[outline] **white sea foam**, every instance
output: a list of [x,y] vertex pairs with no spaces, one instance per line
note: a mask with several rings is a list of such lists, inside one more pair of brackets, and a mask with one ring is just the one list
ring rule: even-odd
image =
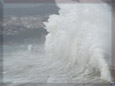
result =
[[45,47],[47,55],[48,55],[49,63],[53,66],[49,66],[53,69],[47,81],[50,82],[59,82],[74,81],[78,81],[81,79],[87,79],[92,77],[96,79],[99,78],[103,80],[111,81],[111,77],[109,69],[108,64],[110,65],[111,61],[111,8],[106,4],[86,4],[74,3],[72,4],[68,3],[60,4],[62,3],[58,4],[57,4],[60,9],[59,11],[59,15],[55,14],[51,15],[48,20],[49,21],[44,23],[46,27],[45,28],[49,33],[46,37]]
[[[105,4],[84,4],[76,3],[72,4],[58,4],[58,5],[60,9],[59,11],[59,15],[57,14],[51,15],[48,20],[48,22],[45,22],[46,29],[49,33],[46,37],[45,48],[46,52],[45,56],[44,50],[44,46],[40,44],[36,44],[13,46],[9,45],[4,47],[4,82],[11,82],[13,83],[9,86],[18,86],[14,84],[28,83],[32,82],[33,83],[69,83],[97,83],[105,81],[111,81],[111,77],[108,65],[111,65],[111,12],[109,7]],[[78,86],[83,86],[82,84]],[[87,86],[91,86],[93,85],[89,85]]]

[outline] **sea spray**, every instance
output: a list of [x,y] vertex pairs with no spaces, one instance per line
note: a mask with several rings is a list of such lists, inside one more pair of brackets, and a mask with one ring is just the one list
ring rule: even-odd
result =
[[111,8],[106,4],[90,4],[70,3],[66,3],[62,4],[60,3],[56,5],[60,8],[59,13],[59,15],[55,14],[51,15],[48,20],[48,22],[45,22],[45,28],[48,32],[48,35],[46,36],[45,49],[47,54],[47,58],[49,59],[52,69],[53,69],[49,77],[48,82],[64,82],[68,81],[72,82],[72,80],[74,81],[78,81],[85,78],[91,80],[88,78],[94,77],[92,78],[97,78],[97,77],[103,80],[111,81],[111,77],[108,65],[109,64],[111,63]]

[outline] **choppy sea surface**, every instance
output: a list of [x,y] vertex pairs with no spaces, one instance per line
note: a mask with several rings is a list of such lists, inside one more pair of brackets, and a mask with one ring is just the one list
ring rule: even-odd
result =
[[34,49],[35,50],[31,49],[33,50],[28,49],[29,45],[17,45],[13,46],[11,45],[7,46],[9,45],[4,45],[4,56],[3,60],[4,58],[3,64],[4,62],[4,82],[9,83],[7,82],[12,83],[24,83],[22,82],[26,83],[24,82],[44,81],[45,77],[43,78],[42,74],[41,76],[40,76],[38,68],[40,68],[40,63],[43,62],[39,59],[44,58],[45,58],[43,52],[43,46],[39,45],[37,46],[33,46],[37,48],[36,50]]
[[[6,43],[3,47],[4,52],[3,53],[3,71],[4,76],[3,78],[5,84],[6,82],[7,86],[110,86],[110,84],[105,81],[101,80],[101,76],[99,72],[100,71],[90,71],[86,69],[78,74],[77,72],[81,69],[82,69],[82,66],[77,68],[76,69],[77,65],[75,65],[71,67],[67,67],[67,64],[69,63],[66,64],[58,60],[62,59],[62,58],[59,52],[63,50],[62,49],[64,45],[69,45],[65,43],[67,41],[64,41],[66,37],[64,36],[60,36],[64,34],[61,33],[61,35],[59,34],[59,37],[61,40],[55,42],[53,41],[55,44],[56,45],[55,50],[58,48],[58,50],[57,52],[60,58],[54,58],[57,56],[54,56],[50,58],[47,56],[44,47],[44,43],[39,43],[33,44],[36,42],[31,42],[32,40],[27,44],[19,44],[21,43],[13,44],[14,43],[8,44]],[[70,59],[66,59],[66,57],[64,54],[65,58],[63,58],[67,61],[64,62],[68,62],[68,60]],[[52,44],[52,42],[47,45],[48,49],[50,49],[49,44]],[[97,85],[100,83],[107,83],[102,85]],[[55,48],[53,46],[52,53],[54,53],[53,49]],[[59,47],[57,45],[58,43],[61,47],[57,48]],[[70,32],[71,32],[71,29],[67,31]],[[69,52],[65,54],[69,55]],[[80,85],[75,85],[76,83]],[[69,22],[68,26],[70,24]],[[72,32],[74,32],[73,29]],[[70,48],[69,46],[68,50]],[[63,54],[63,52],[60,53]],[[68,10],[67,7],[66,9]],[[66,33],[66,28],[65,31]],[[65,49],[66,51],[66,46]],[[64,19],[66,19],[65,17]],[[71,34],[73,33],[69,33]],[[52,37],[54,37],[53,35]],[[34,38],[33,36],[32,38]],[[70,56],[69,58],[71,58]],[[76,26],[76,23],[75,24]],[[21,39],[22,41],[22,38]],[[47,38],[46,39],[47,41]],[[62,44],[63,42],[63,45]]]
[[[32,48],[30,48],[30,45],[18,44],[20,45],[4,45],[4,58],[3,62],[4,66],[3,65],[4,71],[3,70],[4,76],[4,83],[8,84],[6,85],[9,86],[24,86],[29,85],[30,82],[30,86],[35,86],[33,85],[37,83],[39,84],[35,85],[36,86],[58,86],[59,84],[60,82],[60,85],[70,86],[75,85],[75,83],[79,83],[81,84],[79,85],[82,86],[84,85],[82,84],[81,83],[93,83],[91,82],[97,83],[101,83],[103,82],[97,75],[97,79],[95,76],[94,78],[95,74],[95,73],[88,76],[85,77],[87,78],[79,77],[76,82],[76,80],[73,80],[73,82],[71,82],[71,79],[69,78],[70,80],[67,80],[68,77],[67,76],[60,76],[56,77],[55,75],[54,79],[52,78],[48,75],[50,72],[55,70],[57,66],[55,66],[55,68],[53,63],[48,62],[48,57],[45,56],[44,45],[38,44],[40,45],[32,45],[31,44]],[[55,77],[60,79],[60,77],[61,77],[62,81],[61,83],[59,79],[55,80]],[[52,83],[51,81],[58,83],[58,84],[51,84]],[[90,86],[89,84],[85,84],[85,86]],[[52,69],[51,64],[53,67],[55,69]],[[70,84],[70,83],[73,83],[74,84]],[[28,84],[23,84],[26,83]],[[48,84],[49,82],[50,84]],[[67,83],[65,84],[63,83]],[[92,86],[92,84],[90,85]],[[108,84],[106,85],[108,86]],[[49,63],[49,66],[48,65]]]

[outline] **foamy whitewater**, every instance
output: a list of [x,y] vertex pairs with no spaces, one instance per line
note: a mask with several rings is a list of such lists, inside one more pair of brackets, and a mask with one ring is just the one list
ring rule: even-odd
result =
[[[58,14],[54,14],[49,17],[48,21],[44,23],[45,25],[45,29],[49,32],[47,36],[46,36],[45,47],[41,41],[41,43],[39,43],[39,42],[31,44],[4,45],[4,63],[3,61],[4,67],[4,73],[3,71],[4,77],[4,83],[10,83],[6,86],[22,86],[22,83],[32,83],[32,86],[36,83],[46,83],[46,86],[54,86],[54,85],[55,84],[50,85],[50,83],[56,83],[55,85],[59,85],[57,83],[62,84],[62,85],[67,86],[64,84],[71,85],[67,83],[72,83],[71,86],[76,86],[73,84],[80,84],[77,86],[83,86],[82,82],[83,83],[89,83],[89,84],[85,86],[94,86],[95,83],[100,83],[107,82],[112,80],[109,68],[110,65],[111,67],[111,8],[106,4],[90,4],[70,3],[66,3],[60,4],[62,3],[58,4],[57,4],[60,9]],[[42,86],[40,85],[42,84],[38,85],[36,86]]]
[[51,72],[49,73],[49,77],[47,78],[47,82],[74,82],[86,82],[84,81],[90,82],[97,79],[100,80],[111,81],[111,75],[109,69],[109,65],[111,65],[111,8],[106,4],[89,4],[71,3],[67,3],[61,4],[57,4],[60,9],[59,11],[59,15],[55,14],[51,15],[48,20],[49,21],[44,23],[46,27],[45,28],[49,33],[46,37],[45,48],[48,60],[46,63],[52,65],[45,68],[49,68]]

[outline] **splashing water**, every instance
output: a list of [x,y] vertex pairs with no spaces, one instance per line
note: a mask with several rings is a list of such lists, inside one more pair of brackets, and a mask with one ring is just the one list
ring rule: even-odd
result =
[[[42,43],[33,45],[31,44],[27,45],[5,46],[4,49],[4,82],[12,82],[10,86],[16,86],[22,83],[54,83],[98,83],[102,82],[111,81],[111,77],[109,69],[109,65],[111,65],[111,8],[106,4],[85,4],[75,3],[63,4],[59,3],[61,4],[57,4],[60,9],[59,11],[59,15],[55,14],[51,15],[48,20],[49,21],[44,23],[46,27],[44,28],[49,32],[47,36],[46,35],[45,48],[45,52]],[[80,85],[78,86],[82,86],[84,85]],[[91,86],[93,85],[89,85],[87,86]]]
[[110,9],[108,5],[104,3],[102,4],[89,4],[71,3],[60,4],[57,4],[60,9],[59,11],[59,15],[54,14],[49,17],[48,22],[43,23],[46,25],[45,29],[50,33],[46,36],[45,49],[48,56],[49,62],[52,66],[50,66],[51,70],[49,77],[47,81],[48,82],[76,82],[89,81],[98,79],[102,80],[111,81],[111,77],[108,65],[109,64],[111,63],[111,13]]

